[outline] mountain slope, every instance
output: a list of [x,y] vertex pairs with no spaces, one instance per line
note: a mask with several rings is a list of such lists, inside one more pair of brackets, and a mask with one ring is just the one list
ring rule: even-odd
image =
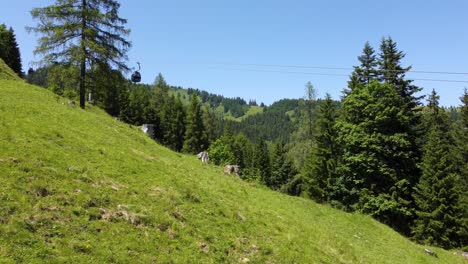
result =
[[17,81],[21,80],[19,76],[12,70],[8,67],[6,63],[1,59],[0,60],[0,79],[5,80],[17,80]]
[[286,196],[223,174],[221,168],[202,164],[193,156],[178,154],[158,145],[139,130],[116,120],[92,106],[83,111],[74,104],[43,89],[12,80],[0,80],[0,196],[0,262],[13,263],[111,262],[126,263],[218,263],[222,262],[279,263],[463,263],[462,258],[442,249],[433,248],[439,257],[426,256],[422,247],[413,243],[367,216],[346,213],[300,198]]

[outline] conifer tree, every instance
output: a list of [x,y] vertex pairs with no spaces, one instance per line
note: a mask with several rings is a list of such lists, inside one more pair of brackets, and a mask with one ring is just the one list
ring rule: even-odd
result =
[[238,134],[232,138],[234,142],[232,146],[232,150],[234,155],[234,164],[239,165],[241,173],[240,176],[244,179],[254,179],[256,175],[255,176],[254,161],[254,146],[252,142],[243,134]]
[[234,157],[233,163],[241,168],[241,171],[245,170],[249,165],[250,162],[247,160],[251,158],[251,143],[246,137],[241,134],[239,134],[234,137],[233,138],[233,143],[231,147],[232,151],[233,151]]
[[185,111],[181,100],[172,95],[164,102],[162,109],[160,111],[160,126],[161,143],[170,148],[174,150],[179,152],[182,150],[184,134],[185,134]]
[[342,102],[342,115],[337,124],[339,131],[338,142],[342,145],[343,153],[338,172],[340,185],[344,185],[346,191],[341,198],[342,202],[349,209],[357,209],[372,215],[381,221],[388,224],[401,232],[408,232],[408,223],[411,219],[411,205],[410,182],[408,178],[412,177],[414,163],[410,140],[407,131],[411,121],[404,114],[404,102],[391,84],[381,84],[373,80],[368,86],[361,85],[354,88]]
[[20,52],[18,44],[16,40],[16,36],[12,27],[7,30],[6,25],[0,23],[0,57],[14,72],[18,74],[21,78],[23,74],[22,71],[22,66]]
[[160,125],[161,143],[166,146],[174,150],[176,149],[176,145],[178,137],[176,129],[177,128],[176,123],[177,123],[176,116],[177,115],[175,107],[176,103],[175,97],[173,96],[168,96],[160,110]]
[[205,129],[208,143],[210,143],[214,141],[216,137],[216,121],[214,112],[207,106],[209,105],[205,105],[203,113],[203,122]]
[[154,85],[155,86],[161,88],[165,93],[169,88],[169,87],[165,79],[162,74],[163,73],[158,73],[157,77],[155,78]]
[[305,102],[307,117],[307,136],[310,138],[314,137],[313,136],[313,127],[314,119],[313,112],[314,106],[316,99],[316,91],[314,87],[310,81],[306,83],[306,95]]
[[316,122],[317,131],[315,139],[316,145],[312,152],[306,165],[304,174],[308,180],[308,189],[309,195],[318,201],[323,202],[330,199],[336,180],[336,172],[337,160],[340,154],[337,139],[337,131],[335,126],[337,115],[337,110],[334,102],[328,93],[318,108],[318,118]]
[[262,138],[261,137],[255,147],[254,160],[254,167],[257,171],[257,176],[259,176],[261,181],[264,183],[268,182],[271,174],[271,170],[270,157],[268,147],[264,139]]
[[37,27],[30,27],[29,30],[43,35],[39,40],[39,44],[35,51],[36,54],[45,54],[43,60],[49,63],[55,61],[69,63],[76,65],[80,67],[80,82],[79,89],[80,107],[85,108],[85,100],[87,76],[87,71],[93,63],[103,63],[115,66],[119,69],[128,69],[124,62],[126,59],[126,52],[131,44],[124,38],[129,34],[129,30],[124,27],[127,21],[118,16],[118,12],[120,5],[116,0],[56,0],[55,4],[41,8],[36,8],[31,11],[32,17],[39,20]]
[[208,147],[204,125],[203,124],[201,107],[196,94],[192,94],[190,105],[187,114],[186,123],[186,127],[185,140],[183,146],[183,151],[189,153],[197,153],[206,150]]
[[431,122],[430,130],[428,134],[426,145],[424,147],[424,155],[421,163],[422,175],[416,187],[416,191],[414,195],[417,207],[417,217],[413,230],[415,238],[426,243],[447,248],[462,246],[462,240],[465,239],[468,231],[466,225],[466,216],[462,215],[467,211],[462,206],[460,178],[457,172],[456,152],[454,146],[454,141],[450,133],[450,124],[447,115],[444,110],[439,107],[438,102],[439,96],[433,91],[429,97],[428,102],[429,118]]
[[130,103],[130,92],[128,86],[123,86],[122,89],[119,94],[119,105],[120,107],[119,116],[118,116],[121,121],[131,124],[133,121],[133,116],[132,111]]
[[[118,116],[120,111],[119,96],[124,87],[128,85],[127,81],[120,71],[112,69],[109,64],[97,64],[99,65],[94,65],[88,74],[91,81],[89,87],[92,95],[91,98],[93,103],[104,109],[108,113],[114,116]],[[76,72],[80,70],[75,66],[73,66],[74,70],[73,75],[69,74],[68,78],[75,81],[74,88],[78,86],[77,76]]]
[[403,68],[401,60],[407,55],[397,48],[397,43],[390,37],[387,38],[383,38],[380,45],[379,64],[379,80],[392,84],[400,96],[404,99],[407,109],[411,110],[419,105],[421,97],[416,97],[415,93],[419,92],[422,89],[412,84],[413,81],[406,78],[406,73],[411,70],[411,66]]
[[[154,125],[155,129],[155,139],[159,142],[163,144],[168,139],[164,139],[165,130],[167,130],[169,125],[165,125],[163,119],[169,120],[170,112],[174,105],[167,105],[175,102],[170,99],[168,86],[164,78],[160,72],[155,79],[154,83],[151,87],[150,100],[150,106],[148,114],[147,123]],[[164,112],[162,111],[167,110]]]
[[313,124],[315,120],[315,109],[317,104],[316,99],[316,91],[314,87],[311,82],[307,82],[305,88],[305,97],[299,101],[298,105],[299,105],[298,111],[296,111],[295,121],[295,125],[296,129],[292,134],[290,143],[288,147],[290,155],[294,157],[295,167],[302,168],[306,162],[307,157],[309,156],[313,146],[313,142],[314,128]]
[[173,122],[174,127],[173,130],[176,135],[176,141],[174,145],[176,151],[178,152],[182,151],[183,146],[186,127],[186,113],[185,108],[181,100],[180,95],[178,95],[175,102],[175,122]]
[[378,75],[378,68],[377,70],[378,62],[375,53],[375,51],[371,45],[366,41],[363,51],[362,55],[358,57],[360,64],[359,66],[354,66],[354,70],[350,77],[350,81],[348,81],[348,88],[351,89],[360,84],[364,85],[369,84],[371,80],[375,80]]
[[266,178],[266,185],[272,189],[278,190],[295,176],[295,173],[292,162],[286,156],[286,152],[284,146],[281,142],[277,142],[273,147],[272,153],[271,164],[271,173],[269,178]]

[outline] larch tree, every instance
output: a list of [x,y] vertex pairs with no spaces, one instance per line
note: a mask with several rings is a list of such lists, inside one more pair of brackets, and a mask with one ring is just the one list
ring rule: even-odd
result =
[[126,20],[120,17],[118,13],[120,5],[117,1],[111,0],[57,0],[54,4],[46,7],[33,9],[31,13],[33,18],[39,20],[38,26],[27,28],[31,31],[42,35],[35,50],[35,54],[44,54],[43,61],[47,63],[55,62],[64,63],[70,63],[79,66],[80,70],[79,79],[79,91],[80,107],[85,109],[85,99],[87,79],[87,71],[94,64],[108,64],[116,67],[120,70],[129,70],[125,63],[127,58],[126,53],[132,44],[126,38],[129,34],[129,29],[125,28]]
[[315,113],[315,109],[317,104],[316,97],[316,90],[310,81],[305,84],[305,94],[304,98],[299,100],[298,106],[298,110],[294,119],[296,129],[291,135],[290,146],[288,146],[289,154],[294,157],[295,167],[302,168],[313,147],[313,142]]

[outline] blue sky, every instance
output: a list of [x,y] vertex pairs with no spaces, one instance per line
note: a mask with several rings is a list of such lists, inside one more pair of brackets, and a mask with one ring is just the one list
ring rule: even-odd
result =
[[[414,70],[421,71],[468,72],[468,0],[437,1],[433,0],[393,1],[353,1],[245,0],[228,1],[210,0],[174,0],[170,1],[148,0],[122,0],[120,14],[128,20],[128,26],[132,31],[130,36],[133,46],[129,53],[129,65],[135,65],[138,60],[142,65],[143,82],[152,83],[158,73],[162,72],[169,84],[201,89],[231,97],[238,96],[269,104],[281,98],[297,98],[303,96],[305,82],[311,81],[322,98],[327,91],[337,100],[348,79],[349,70],[302,69],[298,68],[254,66],[244,64],[310,66],[349,68],[356,64],[364,44],[367,40],[377,49],[382,36],[391,36],[406,54],[404,65],[412,65]],[[23,59],[23,67],[27,70],[30,61],[40,60],[32,54],[38,35],[26,33],[25,26],[36,25],[29,13],[32,8],[51,4],[52,0],[22,0],[0,5],[0,22],[15,28]],[[420,79],[437,79],[467,81],[463,83],[418,81],[414,83],[423,87],[425,95],[434,88],[441,95],[441,105],[458,105],[464,87],[468,87],[468,75],[412,74],[408,77]],[[299,73],[295,72],[336,74],[332,76]]]

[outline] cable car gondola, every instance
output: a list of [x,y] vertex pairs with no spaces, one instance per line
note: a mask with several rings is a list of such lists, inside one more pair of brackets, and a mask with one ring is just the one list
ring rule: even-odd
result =
[[141,70],[141,67],[139,62],[137,62],[137,63],[139,67],[139,68],[137,71],[133,72],[132,76],[131,74],[131,81],[135,83],[139,83],[141,80],[141,75],[139,71]]

